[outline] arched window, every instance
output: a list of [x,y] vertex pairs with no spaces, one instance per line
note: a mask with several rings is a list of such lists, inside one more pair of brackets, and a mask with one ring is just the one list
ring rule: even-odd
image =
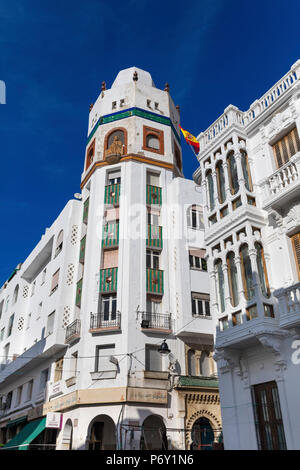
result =
[[17,302],[19,290],[19,285],[16,285],[15,290],[14,288],[13,300],[13,304],[15,304]]
[[123,130],[116,130],[112,132],[108,135],[107,144],[106,148],[109,148],[115,140],[116,137],[121,141],[124,146],[125,144],[125,135]]
[[202,351],[200,359],[200,374],[207,377],[211,375],[210,359],[209,354],[209,353],[205,351]]
[[248,155],[244,152],[242,151],[241,153],[242,157],[241,159],[243,174],[245,182],[246,189],[251,192],[253,191],[252,181],[251,176],[248,158]]
[[239,299],[237,283],[237,270],[235,262],[235,254],[231,251],[227,256],[226,263],[227,261],[228,273],[228,281],[230,294],[230,298],[232,306],[237,306],[239,302]]
[[239,189],[237,166],[236,161],[234,156],[234,152],[230,152],[227,158],[228,170],[229,181],[231,192],[233,195],[237,193]]
[[247,244],[245,244],[241,246],[240,251],[241,263],[242,277],[245,296],[248,301],[252,299],[254,295],[252,266],[250,258]]
[[222,266],[222,260],[220,259],[216,261],[215,266],[217,278],[217,287],[219,303],[219,308],[221,312],[225,312],[225,303],[224,282],[224,276]]
[[222,161],[219,161],[216,166],[217,185],[218,193],[218,197],[220,204],[223,204],[226,198],[225,185],[225,179],[223,166]]
[[195,351],[191,349],[188,352],[188,375],[195,376],[196,374],[195,354]]
[[208,198],[210,207],[210,211],[214,210],[215,204],[214,187],[212,174],[211,171],[209,171],[206,176],[207,180],[208,190]]
[[256,255],[258,272],[260,283],[262,294],[267,297],[271,296],[270,295],[270,291],[267,272],[263,248],[261,244],[257,242],[255,243]]
[[63,230],[61,230],[58,235],[56,242],[55,258],[62,250],[63,244]]

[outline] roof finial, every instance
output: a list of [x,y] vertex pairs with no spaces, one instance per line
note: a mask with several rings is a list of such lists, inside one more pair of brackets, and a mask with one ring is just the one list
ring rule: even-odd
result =
[[180,114],[180,106],[178,105],[176,105],[176,108],[179,114]]
[[167,82],[165,85],[164,91],[168,92],[169,94],[169,85]]
[[93,103],[91,103],[89,107],[89,111],[91,111],[93,107]]
[[136,70],[133,74],[133,81],[137,81],[138,79],[138,74]]
[[102,81],[101,87],[101,91],[107,90],[106,89],[106,82],[104,81]]

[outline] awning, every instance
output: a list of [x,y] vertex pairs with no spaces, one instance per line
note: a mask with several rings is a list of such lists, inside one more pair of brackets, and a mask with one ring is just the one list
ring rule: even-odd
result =
[[7,443],[1,449],[14,450],[28,450],[28,445],[45,429],[46,421],[46,417],[29,422],[20,432]]

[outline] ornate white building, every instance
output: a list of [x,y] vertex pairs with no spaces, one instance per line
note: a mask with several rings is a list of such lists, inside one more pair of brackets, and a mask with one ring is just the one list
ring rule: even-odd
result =
[[194,180],[203,188],[204,202],[205,238],[208,254],[212,313],[218,319],[215,357],[218,367],[225,449],[300,449],[299,348],[300,342],[300,142],[300,60],[292,66],[291,70],[244,113],[230,104],[223,113],[207,130],[199,134],[200,149],[199,158],[200,167],[194,174]]
[[[0,375],[1,412],[0,419],[1,442],[7,448],[36,448],[45,444],[61,449],[181,449],[206,445],[218,440],[221,429],[215,362],[212,357],[215,328],[215,322],[210,310],[209,285],[205,247],[201,189],[192,181],[183,178],[178,109],[171,99],[168,85],[163,91],[156,88],[149,73],[133,67],[120,72],[109,90],[104,82],[99,96],[90,109],[86,152],[81,184],[82,192],[69,202],[29,256],[16,270],[0,291],[0,344],[2,360]],[[46,419],[58,417],[63,421],[54,429]],[[164,355],[159,351],[161,344],[172,352]]]

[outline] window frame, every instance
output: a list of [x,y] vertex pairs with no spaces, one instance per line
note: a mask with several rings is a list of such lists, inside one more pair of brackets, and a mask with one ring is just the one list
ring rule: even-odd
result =
[[[143,128],[143,150],[149,151],[157,154],[164,155],[164,133],[162,130],[154,128],[149,127],[144,125]],[[150,147],[147,146],[147,138],[149,135],[153,135],[157,137],[158,138],[159,148],[157,149]]]

